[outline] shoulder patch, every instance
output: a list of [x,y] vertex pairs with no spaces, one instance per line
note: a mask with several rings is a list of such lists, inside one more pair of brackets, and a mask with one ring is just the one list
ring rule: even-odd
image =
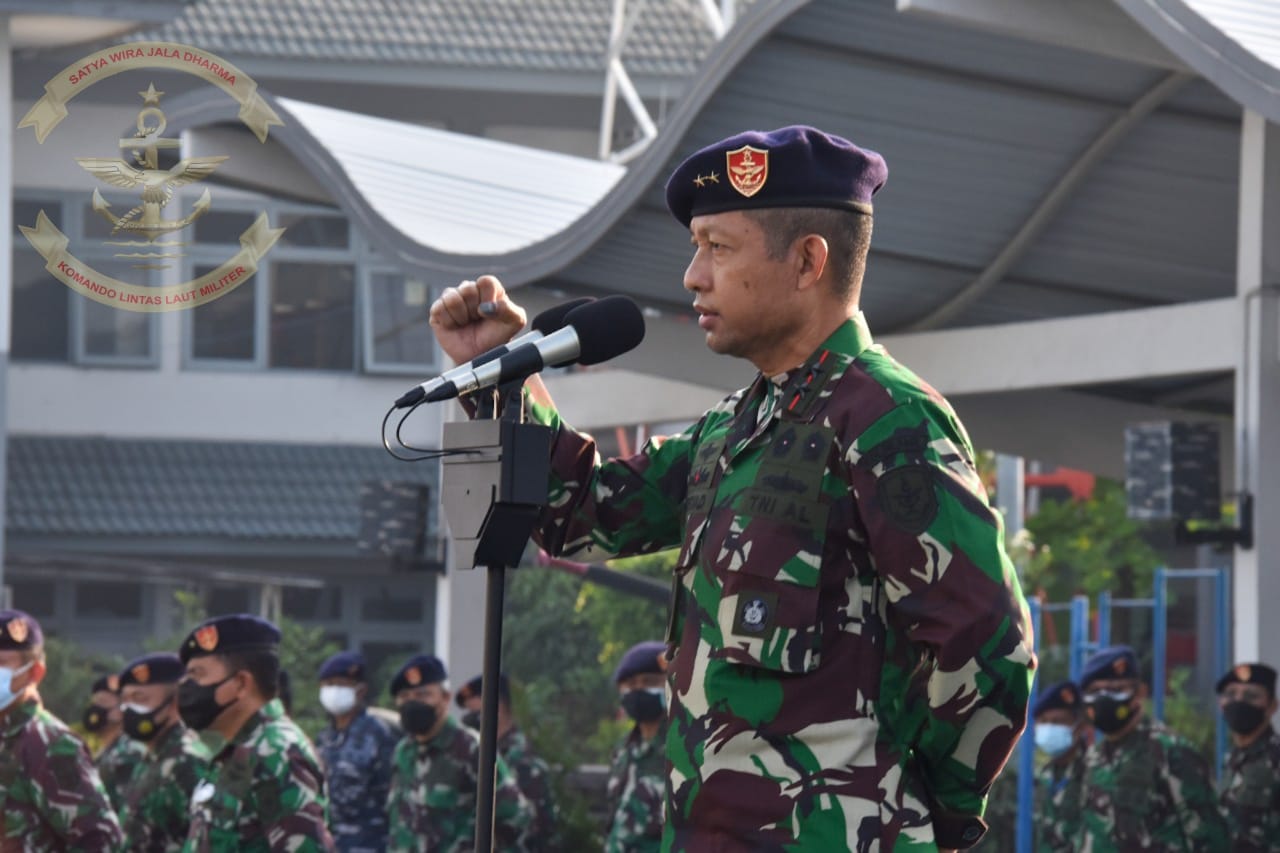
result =
[[893,526],[917,536],[927,530],[937,516],[939,508],[934,486],[934,473],[928,465],[907,465],[887,471],[878,479],[878,499],[882,510]]

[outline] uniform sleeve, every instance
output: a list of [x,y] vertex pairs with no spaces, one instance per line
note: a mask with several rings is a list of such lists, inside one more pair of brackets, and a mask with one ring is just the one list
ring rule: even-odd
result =
[[1187,849],[1196,853],[1229,853],[1230,841],[1225,820],[1218,807],[1217,798],[1211,784],[1207,763],[1199,753],[1188,744],[1179,740],[1173,740],[1165,743],[1167,780],[1179,822],[1188,845]]
[[119,849],[123,839],[117,816],[111,805],[100,777],[85,746],[70,734],[55,734],[43,755],[25,765],[36,769],[35,788],[39,810],[56,835],[65,841],[66,850],[106,851]]
[[497,757],[496,762],[494,812],[495,840],[501,840],[508,846],[513,846],[519,843],[533,822],[534,814],[532,805],[522,794],[518,786],[514,775],[501,757]]
[[529,402],[532,420],[553,429],[549,499],[533,538],[552,555],[579,556],[592,559],[648,553],[679,545],[683,531],[683,504],[690,467],[690,450],[697,426],[675,437],[650,439],[636,455],[602,461],[593,438],[569,428],[553,408]]
[[605,853],[631,853],[635,851],[657,851],[662,837],[662,820],[665,792],[662,777],[641,774],[638,765],[633,763],[628,766],[605,846]]
[[409,794],[408,785],[412,775],[411,758],[406,746],[407,740],[400,740],[392,752],[392,767],[387,800],[388,830],[388,849],[392,851],[412,849],[412,828],[406,824],[404,813],[405,801]]
[[886,735],[911,757],[932,801],[933,825],[941,846],[970,846],[982,829],[973,818],[983,813],[986,792],[1011,752],[1025,723],[1034,659],[1029,614],[1014,569],[1005,551],[1003,521],[990,506],[977,474],[967,434],[943,401],[930,399],[902,403],[862,433],[848,450],[849,474],[876,570],[887,596],[889,625],[878,708]]
[[323,792],[323,779],[317,766],[301,749],[295,745],[290,747],[272,772],[256,779],[251,794],[255,801],[255,810],[262,822],[270,850],[274,853],[304,853],[333,850],[334,844],[326,824],[326,799]]

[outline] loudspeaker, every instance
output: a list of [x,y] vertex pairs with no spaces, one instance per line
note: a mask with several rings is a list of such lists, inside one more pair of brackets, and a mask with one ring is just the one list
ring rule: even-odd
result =
[[1125,431],[1126,496],[1129,517],[1148,520],[1220,520],[1221,496],[1218,426],[1209,423],[1153,422],[1131,425]]

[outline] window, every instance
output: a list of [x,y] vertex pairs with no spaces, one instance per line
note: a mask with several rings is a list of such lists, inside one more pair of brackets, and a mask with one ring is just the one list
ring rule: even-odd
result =
[[424,603],[422,593],[416,590],[409,596],[403,590],[385,585],[377,588],[375,593],[364,598],[361,607],[361,618],[370,621],[413,622],[422,621],[424,614]]
[[[121,364],[144,365],[153,363],[155,350],[155,315],[127,310],[72,294],[73,300],[79,304],[80,326],[78,360],[90,362],[111,362]],[[136,269],[130,260],[88,254],[83,260],[102,274],[127,282],[140,285],[150,282],[151,271]]]
[[252,612],[250,591],[247,587],[213,586],[208,591],[206,597],[206,609],[211,615]]
[[39,619],[48,619],[54,617],[56,609],[56,584],[51,581],[30,581],[16,580],[11,583],[14,605],[20,609]]
[[350,229],[346,218],[329,214],[309,213],[286,213],[272,219],[272,225],[287,229],[280,239],[281,246],[292,246],[322,249],[348,249],[350,245]]
[[354,266],[349,265],[317,263],[279,262],[271,264],[271,307],[269,349],[270,367],[279,367],[351,371],[354,366],[354,312],[355,290]]
[[120,581],[116,582],[105,582],[83,581],[76,585],[75,613],[77,618],[98,619],[123,619],[136,620],[141,618],[143,607],[143,589],[140,583]]
[[334,587],[318,588],[304,588],[285,586],[282,591],[282,610],[285,616],[302,621],[335,621],[341,619],[341,602],[338,595],[339,589]]
[[[191,310],[191,354],[194,359],[207,360],[254,362],[257,354],[256,335],[256,310],[258,276],[255,275],[231,291],[210,302],[198,306]],[[200,264],[193,267],[195,278],[214,270],[216,266]]]
[[30,361],[65,362],[70,358],[68,324],[68,310],[71,291],[45,269],[45,261],[33,250],[21,251],[16,240],[12,259],[12,273],[13,277],[11,351],[13,360]]
[[365,345],[364,360],[365,368],[372,371],[421,372],[423,368],[436,362],[434,339],[429,326],[429,313],[433,295],[425,282],[409,279],[396,272],[374,271],[369,274],[367,286],[364,291]]

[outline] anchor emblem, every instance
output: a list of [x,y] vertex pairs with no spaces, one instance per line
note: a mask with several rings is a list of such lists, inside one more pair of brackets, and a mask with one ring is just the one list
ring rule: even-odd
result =
[[[110,210],[111,206],[95,188],[91,208],[110,224],[113,236],[123,232],[142,241],[107,241],[112,245],[139,247],[169,247],[186,245],[181,241],[155,242],[161,237],[186,227],[205,215],[212,206],[208,188],[194,204],[190,214],[180,219],[162,220],[162,210],[172,199],[177,188],[204,180],[228,157],[221,156],[184,158],[168,170],[159,168],[159,150],[179,148],[181,140],[162,136],[168,123],[159,105],[164,92],[157,91],[152,83],[145,92],[138,93],[144,100],[144,107],[137,115],[135,137],[119,140],[119,148],[130,152],[138,168],[121,158],[75,158],[81,167],[103,182],[115,187],[141,190],[141,203],[119,217]],[[135,252],[119,254],[115,257],[152,261],[182,257],[182,253]],[[145,263],[134,266],[149,269],[164,269],[164,264]]]

